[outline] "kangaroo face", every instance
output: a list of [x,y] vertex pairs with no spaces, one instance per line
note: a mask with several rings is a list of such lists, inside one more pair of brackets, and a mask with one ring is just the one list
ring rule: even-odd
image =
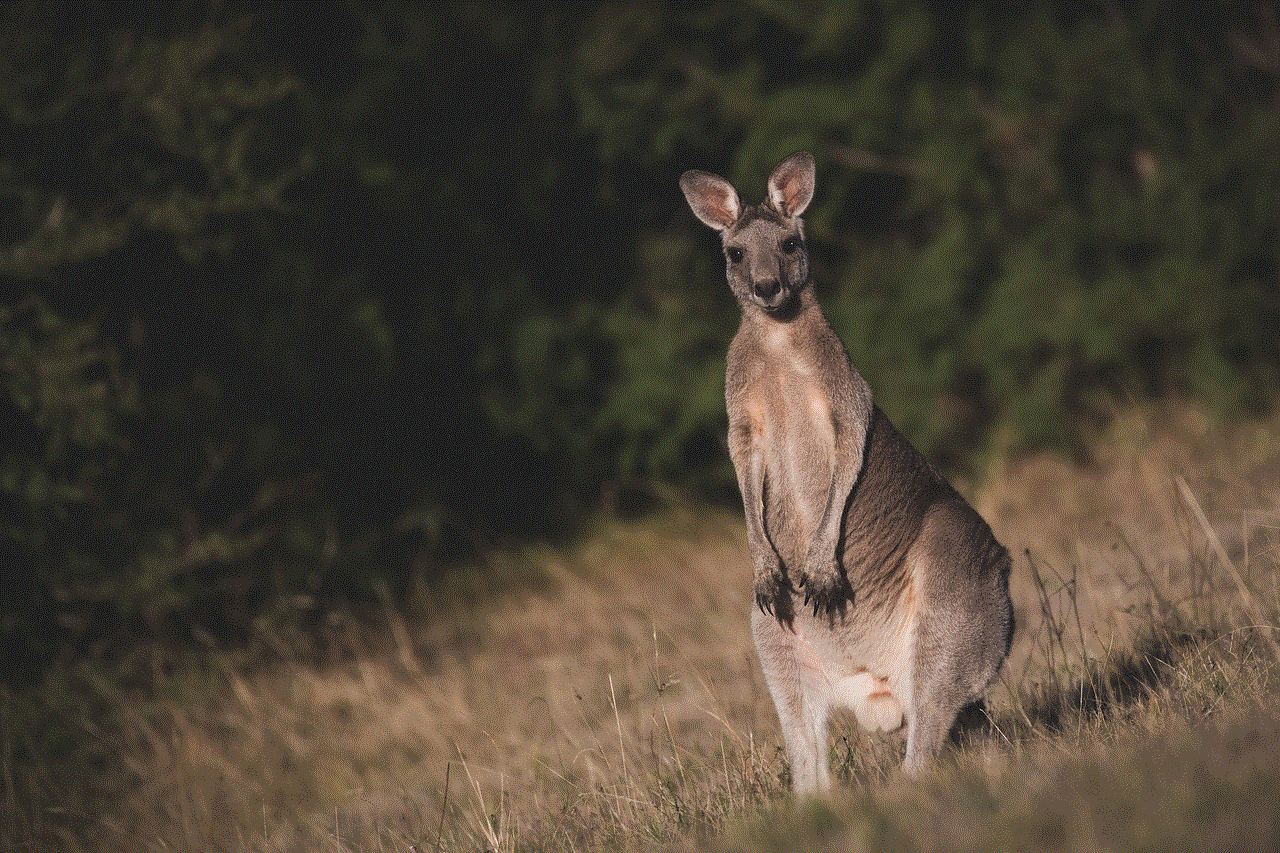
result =
[[808,282],[808,262],[800,218],[783,219],[765,205],[748,210],[736,226],[721,233],[726,263],[726,277],[736,297],[741,304],[753,303],[771,314],[782,315],[794,306],[799,290]]
[[720,232],[726,261],[727,279],[740,304],[745,308],[754,307],[780,319],[785,319],[798,303],[798,295],[808,282],[808,260],[800,217],[812,198],[814,183],[814,163],[810,154],[802,152],[785,159],[769,178],[767,199],[760,205],[743,207],[734,188],[721,177],[692,169],[682,176],[680,184],[693,212],[706,224]]

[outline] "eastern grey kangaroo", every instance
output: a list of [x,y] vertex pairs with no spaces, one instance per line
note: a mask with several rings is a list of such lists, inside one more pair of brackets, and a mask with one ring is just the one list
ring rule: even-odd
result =
[[742,494],[757,606],[751,611],[754,639],[785,739],[795,792],[812,793],[830,788],[826,725],[832,705],[850,706],[862,726],[874,730],[908,726],[904,771],[913,775],[935,760],[961,707],[988,688],[1008,651],[1014,624],[1008,585],[1010,559],[985,522],[902,436],[872,402],[870,387],[854,368],[815,300],[801,218],[814,190],[814,160],[804,151],[787,158],[772,172],[763,204],[743,207],[734,188],[721,177],[691,169],[679,181],[694,215],[721,234],[728,281],[741,307],[741,325],[729,348],[726,367],[728,445]]

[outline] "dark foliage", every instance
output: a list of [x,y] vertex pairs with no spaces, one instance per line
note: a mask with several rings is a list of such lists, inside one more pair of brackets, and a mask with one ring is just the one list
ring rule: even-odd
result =
[[684,208],[675,180],[689,166],[721,171],[754,199],[774,162],[802,147],[818,156],[820,187],[808,220],[820,297],[885,410],[938,461],[961,466],[998,434],[1020,446],[1069,445],[1120,395],[1192,394],[1224,408],[1260,408],[1274,395],[1280,358],[1275,213],[1280,192],[1280,42],[1273,8],[1197,17],[1174,7],[1056,4],[1031,8],[723,6],[380,6],[374,9],[191,3],[137,6],[38,3],[5,7],[0,52],[0,418],[0,564],[9,572],[0,623],[11,678],[122,636],[185,634],[191,625],[235,641],[259,619],[309,620],[320,602],[426,588],[452,555],[509,536],[552,535],[601,507],[622,510],[661,483],[720,497],[734,494],[723,438],[722,357],[737,318],[709,236]]

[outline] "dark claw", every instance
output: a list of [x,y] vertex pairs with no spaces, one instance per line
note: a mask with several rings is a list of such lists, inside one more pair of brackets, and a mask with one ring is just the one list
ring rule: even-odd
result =
[[847,608],[852,602],[852,592],[846,583],[842,583],[830,590],[809,588],[804,598],[804,606],[810,607],[814,618],[823,615],[833,618],[838,614],[843,616]]
[[779,572],[771,575],[767,583],[761,583],[756,594],[756,603],[762,614],[776,618],[783,627],[794,632],[793,613],[792,584],[786,576]]

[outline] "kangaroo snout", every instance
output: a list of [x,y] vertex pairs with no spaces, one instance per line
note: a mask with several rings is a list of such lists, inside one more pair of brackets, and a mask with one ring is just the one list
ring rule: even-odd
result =
[[754,282],[754,289],[755,293],[761,300],[769,300],[775,297],[781,289],[780,281],[774,279]]

